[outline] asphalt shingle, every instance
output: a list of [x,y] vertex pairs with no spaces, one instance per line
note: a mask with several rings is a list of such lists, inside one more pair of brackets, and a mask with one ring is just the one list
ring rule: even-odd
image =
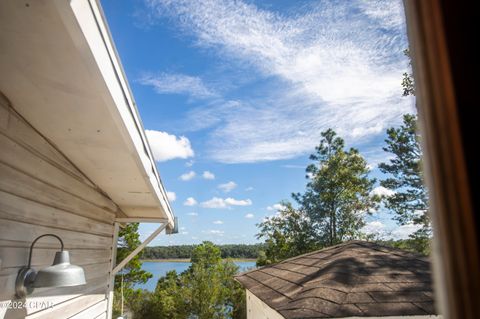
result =
[[435,315],[430,266],[428,258],[401,250],[361,241],[353,241],[289,259],[279,263],[240,274],[236,278],[242,285],[264,302],[288,319],[301,318],[333,318],[358,316]]

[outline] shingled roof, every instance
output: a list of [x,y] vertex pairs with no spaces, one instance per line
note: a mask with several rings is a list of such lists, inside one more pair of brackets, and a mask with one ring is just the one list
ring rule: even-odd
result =
[[435,315],[430,266],[427,258],[401,250],[363,241],[353,241],[299,256],[274,264],[239,274],[236,278],[243,286],[269,306],[286,318],[335,318],[357,316]]

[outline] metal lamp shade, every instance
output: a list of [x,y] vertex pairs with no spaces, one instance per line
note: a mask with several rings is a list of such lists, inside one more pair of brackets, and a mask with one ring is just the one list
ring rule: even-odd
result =
[[69,251],[61,251],[56,253],[54,261],[52,265],[41,270],[37,273],[33,283],[33,288],[50,287],[62,287],[83,285],[86,284],[85,276],[83,268],[75,265],[70,265]]

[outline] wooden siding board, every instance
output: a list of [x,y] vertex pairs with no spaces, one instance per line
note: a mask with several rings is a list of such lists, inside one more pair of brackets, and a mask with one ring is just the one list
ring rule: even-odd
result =
[[[108,247],[111,243],[111,236],[102,236],[83,233],[75,231],[56,229],[49,227],[34,225],[16,221],[7,220],[3,220],[0,224],[0,238],[5,239],[12,239],[20,241],[31,242],[36,238],[41,235],[48,233],[56,234],[65,242],[70,242],[71,245],[81,247],[86,247],[103,248]],[[43,241],[52,243],[59,242],[55,239],[46,237],[41,239]]]
[[78,313],[80,310],[89,308],[89,307],[98,303],[105,299],[105,295],[100,293],[95,293],[97,294],[92,294],[80,296],[59,304],[48,311],[45,310],[34,313],[26,317],[26,319],[53,319],[68,318]]
[[70,319],[89,319],[94,318],[103,313],[103,311],[104,313],[107,306],[107,300],[105,299],[99,302],[100,303],[95,304],[79,313],[69,318]]
[[103,312],[105,313],[102,313],[93,319],[106,319],[107,317],[107,312]]
[[[70,253],[71,264],[84,264],[82,265],[98,263],[109,262],[111,253],[110,249],[100,249],[96,250],[84,249],[68,249]],[[29,248],[25,247],[0,247],[0,256],[2,256],[3,262],[2,268],[0,272],[1,275],[7,268],[18,268],[27,264],[29,253]],[[55,254],[58,250],[58,248],[41,248],[37,247],[33,250],[32,259],[32,266],[37,267],[51,263],[53,261]]]
[[50,207],[24,198],[0,191],[0,218],[4,219],[22,221],[32,224],[68,230],[73,230],[86,233],[107,236],[111,236],[113,229],[113,224],[106,222],[100,222],[87,217],[81,216],[59,209]]
[[75,213],[100,221],[113,223],[115,217],[115,213],[111,212],[100,206],[87,202],[81,198],[65,192],[61,189],[32,178],[25,174],[16,170],[12,167],[4,163],[0,162],[0,176],[3,176],[0,180],[0,190],[21,197],[47,205],[56,208]]
[[0,94],[0,123],[0,132],[14,139],[15,141],[31,151],[31,152],[44,159],[67,171],[81,181],[90,186],[94,186],[92,182],[83,174],[62,154],[54,147],[42,136],[12,108],[8,106],[8,102],[4,100]]
[[34,178],[59,188],[67,192],[81,197],[86,201],[99,205],[113,212],[117,211],[117,206],[110,200],[97,190],[74,177],[66,171],[55,166],[32,153],[19,144],[14,142],[10,137],[0,134],[0,148],[3,152],[0,152],[0,162],[8,163],[16,169]]

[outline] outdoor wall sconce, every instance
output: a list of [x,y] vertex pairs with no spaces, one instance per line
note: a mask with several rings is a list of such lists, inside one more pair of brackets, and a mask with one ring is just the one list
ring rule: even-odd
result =
[[[16,294],[18,298],[24,298],[33,291],[34,288],[57,287],[62,287],[84,285],[86,282],[83,268],[70,264],[69,252],[64,250],[64,246],[63,242],[59,236],[52,234],[45,234],[36,238],[33,242],[30,247],[28,263],[27,267],[22,267],[19,271],[16,280]],[[32,253],[35,243],[40,239],[47,236],[54,237],[60,241],[61,245],[61,251],[56,252],[54,260],[52,265],[38,271],[38,272],[31,268]]]

